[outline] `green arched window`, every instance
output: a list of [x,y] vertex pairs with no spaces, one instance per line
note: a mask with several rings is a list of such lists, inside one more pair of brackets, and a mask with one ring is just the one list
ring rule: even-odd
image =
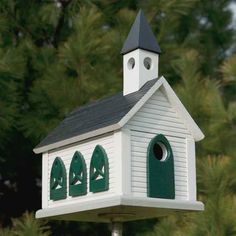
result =
[[66,181],[67,183],[66,176],[66,170],[63,162],[60,157],[56,157],[54,161],[51,169],[50,180],[50,199],[52,200],[56,200],[65,199],[66,197],[66,188],[67,186]]
[[97,145],[94,150],[92,156],[90,164],[90,192],[96,192],[105,191],[109,189],[109,170],[107,154],[106,153],[102,146],[98,145]]
[[174,159],[172,149],[167,139],[164,135],[160,134],[152,139],[148,147],[147,156],[147,189],[148,197],[160,198],[173,199],[175,198],[175,190],[174,167]]
[[78,196],[85,195],[87,192],[87,173],[85,160],[80,152],[76,151],[73,157],[70,165],[69,176],[69,195],[72,196]]

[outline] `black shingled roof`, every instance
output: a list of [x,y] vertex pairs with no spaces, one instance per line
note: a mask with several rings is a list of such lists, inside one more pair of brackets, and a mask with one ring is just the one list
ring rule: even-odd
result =
[[119,122],[131,109],[147,92],[155,83],[158,79],[154,79],[147,82],[139,91],[123,96],[123,93],[121,92],[112,96],[96,101],[88,105],[80,107],[76,109],[71,113],[61,122],[59,126],[54,129],[51,133],[35,147],[38,148],[45,146],[74,137],[79,135],[115,124]]
[[133,24],[126,40],[121,51],[121,54],[125,54],[134,50],[138,48],[160,54],[161,50],[153,33],[151,28],[150,27],[142,10],[140,10]]

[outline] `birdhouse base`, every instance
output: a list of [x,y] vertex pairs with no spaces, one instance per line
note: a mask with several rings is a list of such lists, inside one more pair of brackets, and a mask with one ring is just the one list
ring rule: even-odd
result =
[[137,220],[160,217],[165,216],[170,214],[174,211],[200,211],[204,210],[204,206],[202,202],[196,201],[173,200],[165,199],[150,198],[127,196],[113,196],[115,197],[104,198],[100,200],[92,201],[85,203],[79,203],[81,202],[60,206],[55,206],[37,211],[36,214],[36,218],[45,218],[45,217],[58,220],[67,220],[76,221],[109,223],[110,222],[123,222]]

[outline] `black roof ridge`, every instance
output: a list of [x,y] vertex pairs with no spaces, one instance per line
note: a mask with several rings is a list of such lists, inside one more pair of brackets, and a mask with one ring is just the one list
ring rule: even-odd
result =
[[133,24],[126,40],[121,51],[122,56],[123,55],[134,50],[139,48],[145,50],[160,54],[161,50],[159,45],[153,32],[145,16],[144,12],[140,9]]

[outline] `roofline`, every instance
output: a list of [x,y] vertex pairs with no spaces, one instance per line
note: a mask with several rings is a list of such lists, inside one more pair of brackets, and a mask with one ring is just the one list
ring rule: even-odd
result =
[[148,91],[135,105],[119,122],[118,123],[122,128],[136,113],[144,104],[155,92],[162,84],[163,82],[162,76],[161,78],[157,80],[157,81]]
[[117,130],[121,128],[117,122],[116,124],[115,124],[108,126],[95,130],[79,135],[60,141],[47,145],[33,149],[34,153],[38,154],[41,153],[46,152],[50,150],[58,148],[62,146],[64,146],[80,141],[93,137],[97,136]]
[[203,139],[204,138],[204,134],[195,122],[184,106],[171,87],[163,76],[161,76],[157,81],[150,89],[135,105],[118,123],[120,127],[123,127],[138,111],[147,101],[157,90],[160,86],[163,86],[165,90],[167,96],[169,100],[175,107],[179,115],[183,118],[184,122],[184,123],[192,135],[195,141],[199,141]]
[[118,123],[98,129],[60,141],[47,145],[37,148],[33,149],[34,153],[38,154],[41,153],[64,146],[77,142],[107,133],[120,129],[130,120],[147,101],[162,85],[165,90],[167,96],[170,102],[174,105],[177,112],[183,119],[184,123],[190,132],[196,142],[201,140],[204,138],[204,134],[195,122],[173,90],[166,80],[162,75],[157,81],[148,91],[134,106]]
[[160,54],[162,53],[161,50],[158,52],[154,50],[146,49],[144,47],[136,46],[138,47],[134,47],[134,48],[129,50],[125,52],[120,51],[122,52],[119,54],[124,55],[125,55],[135,50],[140,49],[151,52],[157,54],[161,55]]
[[186,126],[189,130],[193,137],[196,142],[201,140],[204,139],[205,135],[193,119],[192,117],[187,110],[178,97],[167,81],[164,79],[165,80],[163,84],[167,94],[168,98],[173,105],[174,103],[178,114],[181,115],[185,122],[184,122]]

